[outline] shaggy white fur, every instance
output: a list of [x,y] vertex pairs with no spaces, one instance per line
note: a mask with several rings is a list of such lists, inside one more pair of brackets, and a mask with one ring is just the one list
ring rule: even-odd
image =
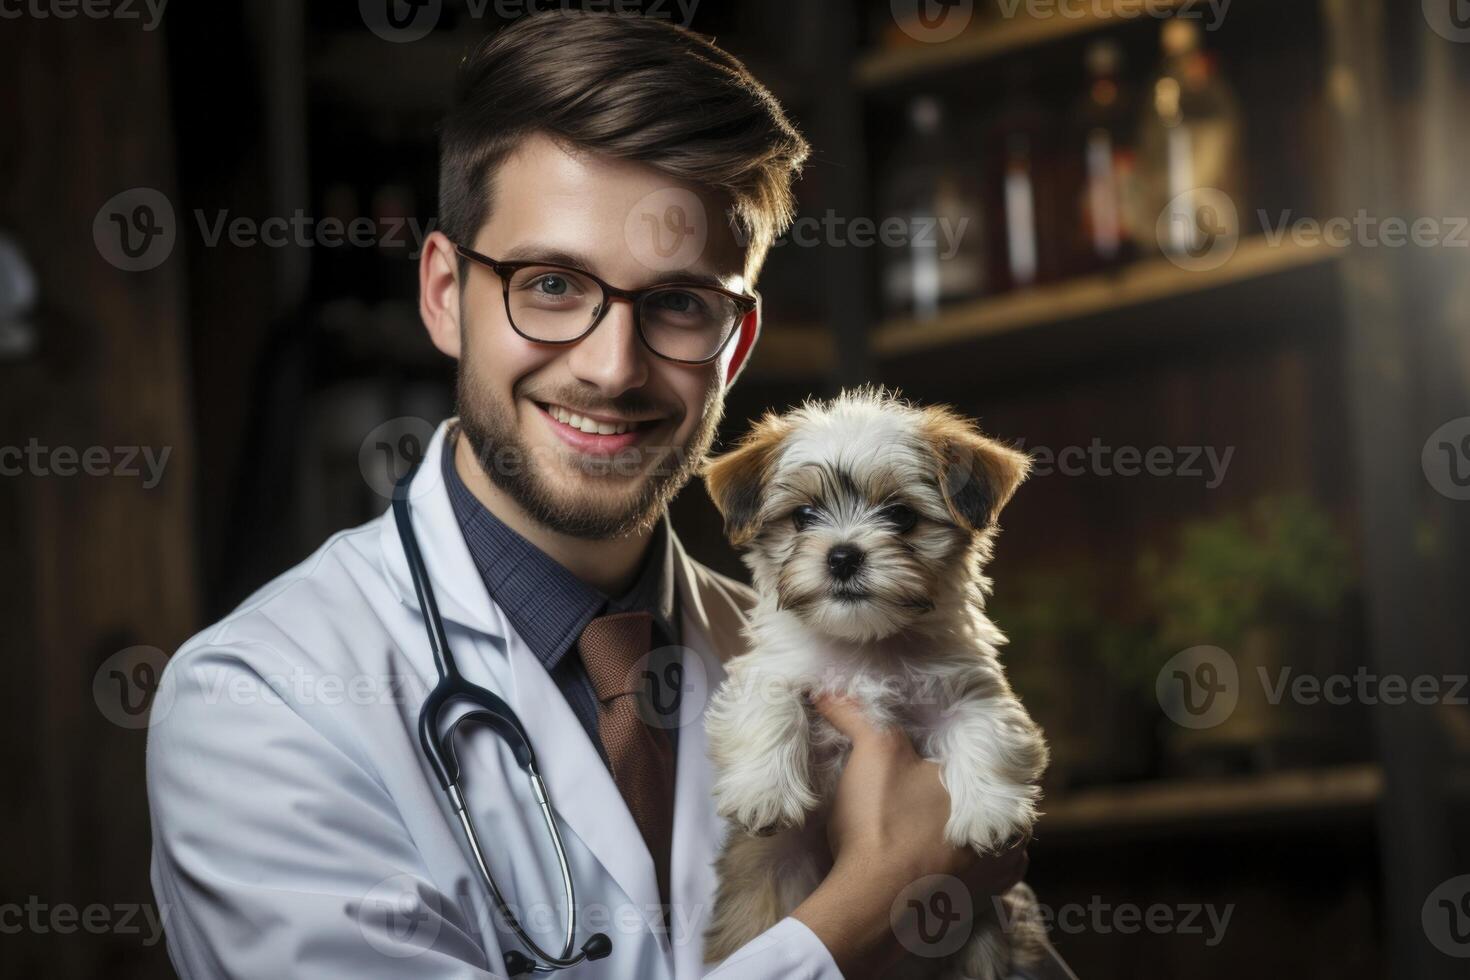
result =
[[[750,571],[759,597],[747,630],[751,650],[732,662],[706,716],[718,811],[731,825],[718,865],[720,884],[705,950],[708,961],[719,961],[789,913],[814,890],[830,866],[823,824],[850,745],[807,704],[805,695],[831,691],[855,698],[878,725],[902,725],[923,757],[937,762],[952,802],[945,835],[950,843],[992,853],[1032,827],[1047,751],[1043,737],[1007,683],[996,649],[1005,639],[983,613],[989,582],[983,575],[999,511],[1028,471],[1025,456],[983,436],[971,422],[944,408],[918,408],[882,390],[866,388],[761,421],[735,450],[709,463],[705,480]],[[1005,930],[987,897],[977,901],[974,931],[964,946],[946,958],[945,974],[991,980],[1034,957],[1040,934],[1033,896],[1022,885],[1006,896]]]

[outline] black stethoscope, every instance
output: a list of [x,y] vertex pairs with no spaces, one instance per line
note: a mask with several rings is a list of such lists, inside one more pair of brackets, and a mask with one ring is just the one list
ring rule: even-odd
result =
[[[418,724],[421,747],[454,810],[482,878],[501,917],[531,955],[514,949],[503,954],[506,968],[511,977],[531,972],[547,973],[609,956],[613,944],[605,933],[593,933],[573,956],[576,927],[576,907],[571,873],[549,795],[541,777],[527,732],[510,706],[496,694],[470,682],[461,675],[448,644],[434,594],[412,525],[407,497],[409,485],[416,471],[416,466],[397,483],[393,498],[393,512],[425,623],[439,679],[422,704]],[[486,724],[504,740],[528,779],[553,843],[568,909],[564,942],[559,956],[548,953],[529,937],[505,901],[491,875],[460,788],[460,767],[453,741],[460,725],[467,721]],[[475,709],[460,716],[440,735],[440,727],[448,707],[458,702],[467,702]]]

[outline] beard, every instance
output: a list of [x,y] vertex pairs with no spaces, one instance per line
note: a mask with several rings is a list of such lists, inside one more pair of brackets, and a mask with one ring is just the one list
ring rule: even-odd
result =
[[[516,405],[524,398],[530,398],[524,378],[516,383],[506,404],[466,366],[472,362],[465,335],[456,380],[456,408],[460,429],[489,480],[536,522],[553,532],[583,539],[603,540],[648,530],[661,518],[670,500],[698,471],[714,439],[724,409],[717,375],[705,397],[702,416],[685,445],[645,446],[639,443],[609,457],[587,456],[565,447],[531,450],[520,437]],[[585,392],[574,388],[537,392],[534,401],[551,402],[586,411],[630,415],[667,412],[647,396],[632,390],[612,399],[590,403]],[[558,490],[551,473],[561,470],[572,488]]]

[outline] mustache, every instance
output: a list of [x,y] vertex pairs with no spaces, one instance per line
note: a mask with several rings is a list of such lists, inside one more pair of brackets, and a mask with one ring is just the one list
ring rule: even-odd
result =
[[611,399],[603,398],[591,399],[585,390],[574,388],[563,388],[535,390],[517,385],[513,394],[540,403],[554,403],[576,412],[628,416],[658,416],[662,418],[675,418],[679,413],[679,407],[662,402],[638,389],[631,389]]

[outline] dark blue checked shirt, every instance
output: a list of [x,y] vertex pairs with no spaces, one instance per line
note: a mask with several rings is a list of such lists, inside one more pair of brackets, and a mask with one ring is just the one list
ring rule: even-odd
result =
[[[575,647],[584,627],[598,615],[645,610],[654,616],[653,648],[679,643],[673,568],[673,542],[666,515],[657,525],[642,567],[632,587],[620,597],[611,598],[579,578],[494,516],[468,489],[454,467],[455,434],[445,440],[441,466],[450,501],[472,557],[489,594],[555,682],[606,763],[606,755],[599,737],[596,692]],[[677,727],[666,729],[677,748]]]

